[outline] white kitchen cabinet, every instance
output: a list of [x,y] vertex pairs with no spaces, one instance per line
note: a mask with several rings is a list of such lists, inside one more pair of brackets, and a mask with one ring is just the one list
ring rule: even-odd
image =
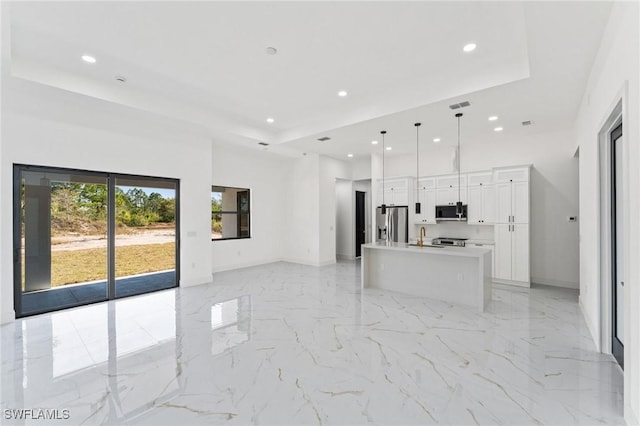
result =
[[417,198],[416,202],[421,202],[421,213],[415,215],[415,224],[436,224],[435,217],[436,193],[436,177],[427,177],[418,179],[417,184]]
[[530,269],[529,200],[529,167],[496,169],[494,173],[496,205],[496,222],[494,230],[495,240],[495,267],[496,271],[494,277],[498,281],[502,281],[510,284],[530,286]]
[[511,273],[512,255],[512,243],[511,224],[496,224],[494,228],[495,249],[494,253],[495,257],[494,264],[494,279],[511,280],[512,275]]
[[529,282],[530,280],[529,260],[530,254],[529,250],[530,245],[529,240],[529,224],[519,224],[515,223],[512,227],[512,280],[520,282]]
[[496,223],[529,223],[529,182],[504,182],[496,184]]
[[469,186],[468,191],[468,224],[479,224],[492,225],[495,220],[495,187],[490,184],[481,184],[477,185]]
[[386,179],[383,186],[382,181],[379,181],[378,188],[378,204],[380,205],[384,203],[390,206],[409,206],[409,193],[410,187],[408,178],[401,178],[399,179]]
[[458,174],[453,174],[451,175],[445,175],[436,177],[436,182],[437,188],[451,188],[460,186],[463,187],[467,186],[467,175],[462,173],[459,177]]
[[467,174],[467,186],[480,185],[487,185],[493,183],[493,171],[484,171],[482,172],[475,172]]
[[436,193],[436,205],[455,205],[458,200],[459,196],[463,204],[467,204],[467,199],[468,199],[466,186],[460,188],[460,191],[458,191],[458,187],[437,188]]
[[495,183],[506,182],[529,182],[530,170],[530,166],[522,166],[520,167],[514,167],[500,168],[494,169],[494,173],[493,180]]
[[436,224],[435,216],[436,196],[436,189],[428,189],[420,188],[418,190],[419,196],[419,200],[421,204],[421,214],[416,214],[415,221],[418,224]]
[[503,280],[510,283],[528,286],[530,281],[529,260],[529,224],[496,224],[494,229],[495,245],[494,278],[497,280]]

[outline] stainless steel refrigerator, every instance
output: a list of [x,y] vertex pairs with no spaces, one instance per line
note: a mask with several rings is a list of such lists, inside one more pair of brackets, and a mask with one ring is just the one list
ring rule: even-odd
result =
[[408,207],[404,206],[401,207],[387,206],[385,216],[381,212],[381,207],[377,207],[376,223],[377,229],[376,238],[378,242],[383,242],[387,241],[392,242],[397,242],[408,243]]

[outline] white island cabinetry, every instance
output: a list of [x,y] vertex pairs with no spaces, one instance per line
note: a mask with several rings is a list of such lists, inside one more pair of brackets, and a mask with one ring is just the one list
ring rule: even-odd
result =
[[362,287],[383,289],[422,297],[426,297],[473,307],[483,312],[491,298],[491,281],[492,271],[490,250],[482,248],[442,247],[416,247],[401,243],[372,243],[362,245]]

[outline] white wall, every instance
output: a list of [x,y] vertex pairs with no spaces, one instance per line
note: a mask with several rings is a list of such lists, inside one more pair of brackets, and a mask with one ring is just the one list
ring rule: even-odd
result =
[[[627,163],[622,167],[629,172],[623,183],[623,195],[625,199],[624,228],[628,230],[624,243],[626,255],[625,260],[627,267],[625,305],[625,386],[624,390],[625,416],[628,424],[637,424],[640,419],[640,327],[640,227],[638,216],[640,209],[640,175],[638,166],[640,160],[640,74],[638,45],[640,21],[640,8],[637,2],[615,2],[597,57],[595,60],[576,122],[575,131],[580,150],[580,303],[587,323],[599,347],[601,338],[600,321],[600,278],[599,259],[601,243],[599,236],[600,207],[599,180],[598,134],[619,98],[623,97],[625,159]],[[600,348],[605,352],[610,352],[610,348]]]
[[351,179],[352,175],[352,171],[349,163],[320,155],[319,160],[319,204],[319,252],[318,263],[321,265],[335,263],[336,259],[336,218],[335,214],[336,208],[336,179]]
[[364,180],[371,179],[371,160],[370,156],[364,156],[352,160],[350,164],[352,171],[352,178],[355,182],[355,180]]
[[336,256],[350,259],[354,257],[354,229],[353,225],[354,221],[353,196],[354,190],[352,181],[346,180],[338,179],[336,183]]
[[278,261],[284,257],[283,245],[287,239],[283,234],[284,221],[283,217],[292,206],[288,202],[287,167],[292,160],[274,155],[268,152],[239,147],[222,143],[214,143],[212,150],[212,172],[210,185],[250,188],[251,230],[251,239],[212,241],[212,259],[214,272]]
[[[210,141],[196,133],[180,132],[182,138],[178,139],[169,134],[166,120],[72,93],[13,78],[3,72],[1,168],[2,221],[0,225],[0,241],[3,253],[12,253],[12,165],[16,163],[165,177],[180,179],[181,259],[181,286],[200,284],[211,280],[210,231]],[[2,301],[2,322],[13,321],[13,271],[12,256],[3,256],[0,260],[0,293]]]
[[[287,180],[286,186],[282,189],[287,195],[284,213],[285,227],[283,234],[285,238],[284,260],[304,264],[319,265],[320,242],[319,230],[320,216],[320,185],[319,181],[320,175],[320,157],[316,154],[309,154],[304,156],[290,160],[285,169]],[[336,205],[331,205],[331,214],[334,215]],[[335,193],[334,184],[331,188]]]
[[[578,211],[578,161],[574,158],[575,142],[571,131],[536,134],[514,138],[501,134],[490,140],[461,142],[461,172],[488,170],[494,167],[527,164],[532,164],[530,184],[531,214],[531,276],[534,283],[578,288],[579,267],[578,252],[578,225],[567,220],[568,216],[576,216]],[[432,175],[452,173],[452,147],[440,147],[422,153],[420,160],[421,175]],[[385,160],[386,176],[411,176],[415,167],[415,155],[390,155]],[[487,238],[486,229],[468,226],[469,238]],[[410,238],[416,238],[418,228],[414,226],[410,228]],[[438,225],[429,231],[430,235],[443,227]]]

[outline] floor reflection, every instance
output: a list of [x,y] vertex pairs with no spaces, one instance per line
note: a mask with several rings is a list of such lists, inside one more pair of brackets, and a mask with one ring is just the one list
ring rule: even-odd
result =
[[211,352],[214,355],[219,354],[228,349],[250,340],[251,326],[251,300],[250,296],[246,295],[240,297],[215,304],[211,308],[211,326],[213,330]]
[[[211,350],[209,356],[217,355],[251,339],[251,296],[245,295],[215,303],[210,308],[210,330],[200,328],[202,308],[196,313],[184,309],[177,290],[165,291],[23,319],[2,328],[2,408],[68,408],[72,417],[55,422],[72,424],[89,423],[122,423],[137,417],[154,406],[165,404],[184,391],[185,379],[182,375],[185,345],[201,347],[204,342]],[[8,372],[14,380],[5,381]]]

